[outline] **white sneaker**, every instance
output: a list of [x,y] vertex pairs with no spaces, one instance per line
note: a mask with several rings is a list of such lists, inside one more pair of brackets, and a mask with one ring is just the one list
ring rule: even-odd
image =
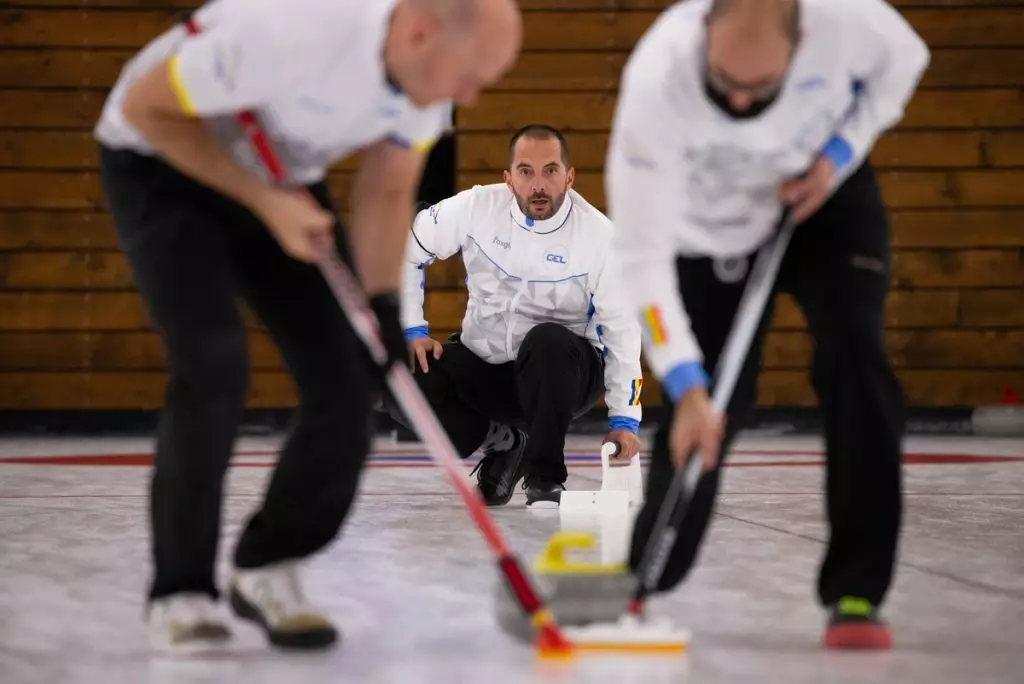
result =
[[152,601],[148,608],[148,620],[151,646],[158,651],[185,654],[210,650],[222,645],[231,638],[228,619],[221,607],[208,594],[184,592]]
[[263,628],[272,644],[283,647],[301,649],[318,649],[333,645],[338,637],[337,631],[326,616],[308,603],[302,591],[297,564],[293,562],[285,562],[253,570],[236,570],[231,582],[231,606],[237,616],[255,623]]

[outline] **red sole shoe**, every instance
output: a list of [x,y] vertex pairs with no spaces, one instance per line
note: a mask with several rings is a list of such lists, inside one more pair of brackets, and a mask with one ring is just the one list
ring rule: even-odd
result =
[[827,649],[876,650],[888,650],[892,648],[893,642],[891,630],[887,625],[871,622],[847,622],[827,627],[823,642],[823,646]]

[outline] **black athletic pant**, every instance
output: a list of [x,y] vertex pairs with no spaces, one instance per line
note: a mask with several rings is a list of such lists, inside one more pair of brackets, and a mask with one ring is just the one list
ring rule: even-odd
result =
[[529,437],[524,458],[527,479],[537,478],[564,483],[567,477],[564,455],[565,438],[571,421],[595,405],[603,389],[604,364],[599,351],[585,339],[554,323],[544,323],[535,327],[525,336],[515,361],[501,364],[489,364],[457,341],[446,342],[440,359],[429,358],[429,372],[425,373],[416,363],[415,378],[462,458],[466,458],[477,450],[485,440],[491,420],[524,429]]
[[[826,606],[846,595],[855,595],[879,605],[890,587],[902,515],[901,470],[901,443],[903,427],[903,394],[886,357],[883,344],[884,302],[889,287],[890,259],[888,223],[873,170],[866,165],[853,174],[816,214],[797,228],[782,265],[776,289],[791,293],[806,317],[814,343],[811,378],[823,417],[827,454],[827,515],[831,533],[819,580],[819,599]],[[721,282],[710,259],[679,259],[679,288],[709,372],[713,371],[730,330],[746,282]],[[667,590],[678,584],[692,567],[711,515],[722,472],[719,468],[701,479],[658,589]],[[648,482],[648,497],[635,527],[630,565],[637,567],[673,472],[668,454],[669,418],[657,430]],[[721,452],[723,456],[755,406],[762,346],[772,313],[769,305],[727,411],[727,431]]]
[[[233,558],[239,568],[252,568],[312,554],[336,536],[353,500],[369,443],[372,400],[377,387],[367,356],[316,267],[287,257],[263,225],[249,211],[153,158],[101,148],[102,179],[109,207],[149,315],[164,344],[170,374],[158,434],[155,467],[151,484],[151,520],[155,576],[149,593],[152,599],[187,590],[218,596],[214,573],[220,526],[223,481],[247,394],[249,370],[245,329],[236,302],[242,297],[266,326],[298,388],[301,404],[261,507],[249,521]],[[324,207],[331,208],[325,185],[309,188]],[[345,258],[350,259],[339,222],[338,244]]]

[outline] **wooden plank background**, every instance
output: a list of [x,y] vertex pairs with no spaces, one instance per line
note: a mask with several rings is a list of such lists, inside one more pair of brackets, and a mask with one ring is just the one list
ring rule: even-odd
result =
[[[127,57],[196,2],[188,0],[0,0],[0,409],[126,409],[159,407],[165,378],[163,353],[148,323],[103,207],[91,130],[106,93]],[[996,399],[1002,385],[1024,388],[1024,0],[902,0],[895,3],[933,48],[932,63],[901,127],[884,137],[873,154],[893,217],[895,260],[886,343],[912,403],[921,406],[972,405]],[[566,129],[578,174],[578,189],[599,206],[603,205],[602,164],[619,74],[632,45],[664,6],[666,0],[521,0],[526,20],[526,50],[514,72],[484,97],[476,108],[459,112],[457,140],[459,187],[499,180],[509,133],[526,122],[543,121]],[[763,405],[807,406],[814,400],[806,378],[810,347],[799,310],[783,297],[767,344],[760,398]],[[274,348],[254,318],[248,316],[253,374],[251,407],[291,406],[295,395]],[[465,305],[462,264],[453,259],[428,268],[427,314],[439,336],[458,328]],[[331,185],[342,204],[353,166],[349,161],[332,172]],[[660,402],[656,383],[648,379],[642,400],[649,406]]]

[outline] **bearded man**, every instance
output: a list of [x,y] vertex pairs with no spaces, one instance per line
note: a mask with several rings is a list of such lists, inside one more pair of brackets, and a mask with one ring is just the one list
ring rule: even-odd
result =
[[[528,506],[557,507],[567,477],[563,447],[570,422],[594,406],[604,390],[609,413],[607,440],[621,445],[617,458],[628,461],[639,449],[641,369],[639,325],[624,298],[619,266],[612,252],[612,223],[572,188],[574,175],[565,138],[557,129],[533,123],[511,137],[504,183],[476,186],[417,213],[408,241],[400,312],[416,378],[463,459],[481,448],[485,454],[477,468],[479,490],[488,505],[506,505],[522,477]],[[467,273],[468,304],[461,330],[443,344],[431,338],[423,310],[423,269],[435,260],[461,253]],[[392,409],[395,419],[406,421]]]

